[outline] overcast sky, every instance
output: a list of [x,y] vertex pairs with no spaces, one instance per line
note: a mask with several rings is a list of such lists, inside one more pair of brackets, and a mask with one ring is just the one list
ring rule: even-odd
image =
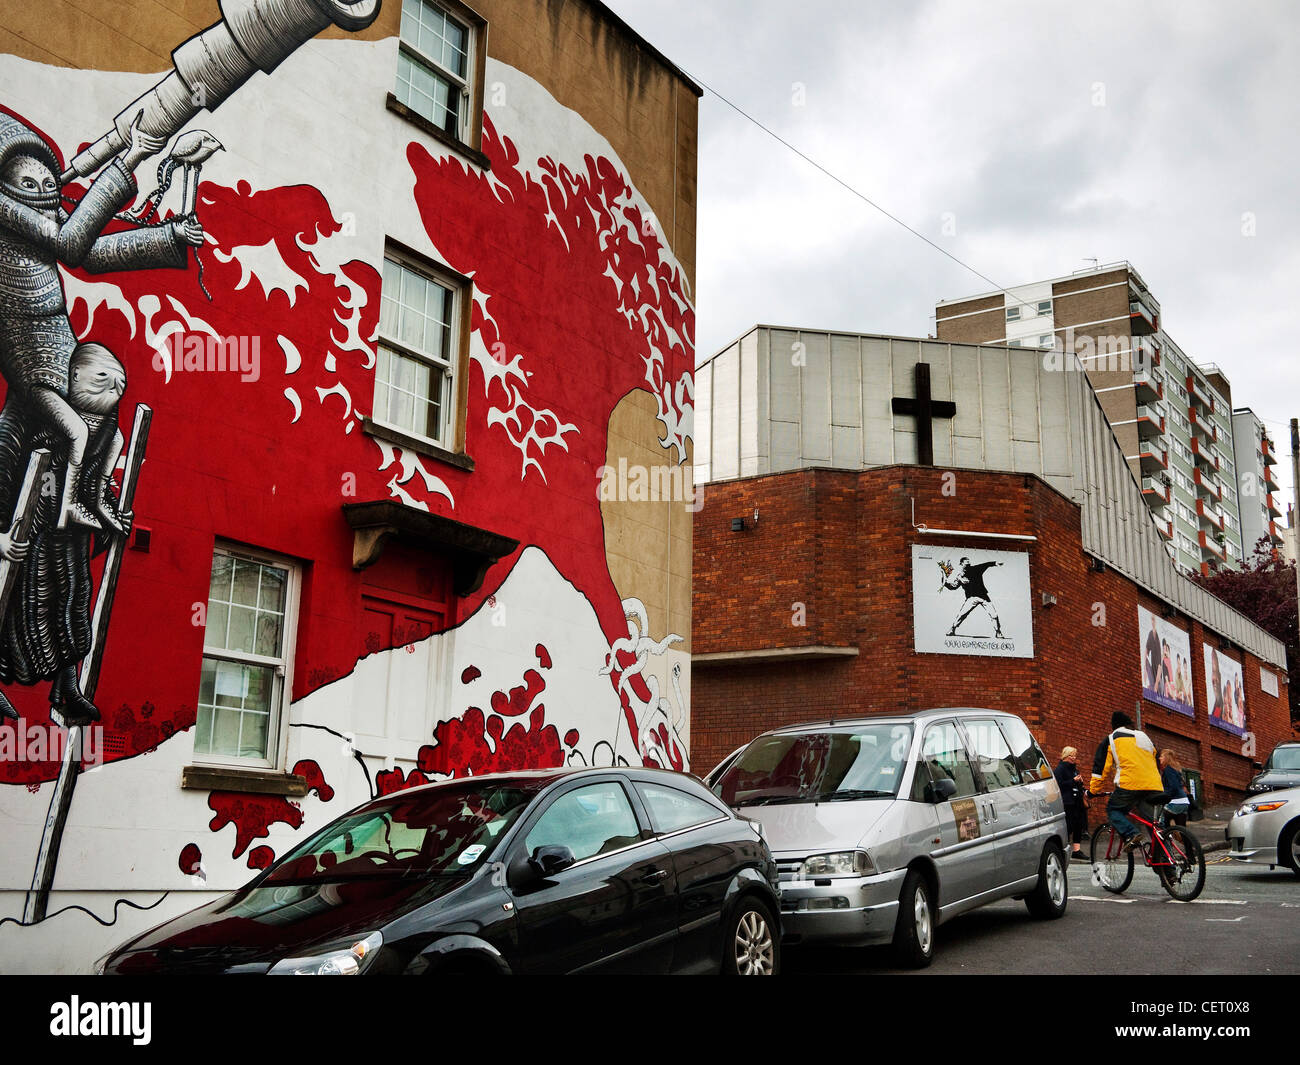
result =
[[934,333],[934,301],[1066,274],[1099,261],[1130,260],[1162,305],[1162,326],[1194,361],[1219,363],[1232,383],[1234,406],[1250,406],[1265,419],[1279,451],[1289,456],[1288,418],[1300,414],[1300,204],[1300,146],[1300,6],[1280,0],[1268,3],[994,0],[608,0],[608,5],[675,63],[994,283],[988,284],[859,200],[706,92],[700,110],[696,356],[704,360],[757,322],[919,336]]

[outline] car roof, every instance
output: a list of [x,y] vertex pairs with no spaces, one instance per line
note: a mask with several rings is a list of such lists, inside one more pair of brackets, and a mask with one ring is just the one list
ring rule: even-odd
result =
[[376,802],[395,796],[408,796],[449,786],[508,781],[527,781],[545,784],[553,784],[565,779],[588,776],[592,777],[613,774],[644,782],[657,779],[672,778],[679,782],[685,780],[703,787],[697,779],[688,773],[659,768],[637,766],[575,767],[564,766],[551,768],[531,769],[442,779],[375,797],[370,801]]
[[783,726],[768,731],[762,735],[790,734],[821,728],[851,727],[869,724],[912,723],[943,717],[978,715],[989,715],[1020,720],[1015,714],[1005,711],[975,707],[938,707],[898,713],[894,712],[865,715],[852,715]]

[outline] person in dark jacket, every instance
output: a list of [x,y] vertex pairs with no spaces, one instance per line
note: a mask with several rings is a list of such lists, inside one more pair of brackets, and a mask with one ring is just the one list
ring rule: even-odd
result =
[[1161,801],[1165,804],[1165,819],[1168,824],[1187,825],[1187,811],[1190,807],[1190,800],[1176,755],[1169,749],[1162,749],[1159,753],[1159,763],[1164,794]]
[[1081,848],[1082,838],[1088,834],[1087,815],[1084,785],[1077,766],[1078,751],[1075,747],[1067,746],[1062,750],[1060,760],[1054,772],[1063,799],[1068,834],[1072,847],[1071,857],[1080,860],[1087,860],[1087,856]]

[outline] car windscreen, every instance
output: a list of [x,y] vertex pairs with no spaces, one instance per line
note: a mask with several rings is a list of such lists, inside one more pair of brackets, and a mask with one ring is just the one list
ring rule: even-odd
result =
[[860,799],[892,798],[897,795],[912,737],[911,725],[896,723],[765,736],[753,741],[716,782],[713,790],[729,805],[741,807],[781,803],[846,801]]
[[1294,747],[1284,747],[1276,748],[1272,753],[1267,767],[1272,770],[1291,771],[1300,771],[1300,746]]
[[489,783],[480,781],[451,785],[394,796],[342,818],[287,854],[271,871],[262,884],[301,883],[305,881],[428,876],[469,873],[491,853],[496,842],[519,817],[544,783],[513,781]]

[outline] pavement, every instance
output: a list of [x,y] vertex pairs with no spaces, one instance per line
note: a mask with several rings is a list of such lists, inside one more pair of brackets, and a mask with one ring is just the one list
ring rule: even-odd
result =
[[1225,833],[1226,827],[1241,804],[1235,803],[1231,805],[1216,806],[1205,809],[1203,819],[1196,821],[1189,821],[1186,827],[1196,836],[1205,852],[1226,850],[1228,845]]

